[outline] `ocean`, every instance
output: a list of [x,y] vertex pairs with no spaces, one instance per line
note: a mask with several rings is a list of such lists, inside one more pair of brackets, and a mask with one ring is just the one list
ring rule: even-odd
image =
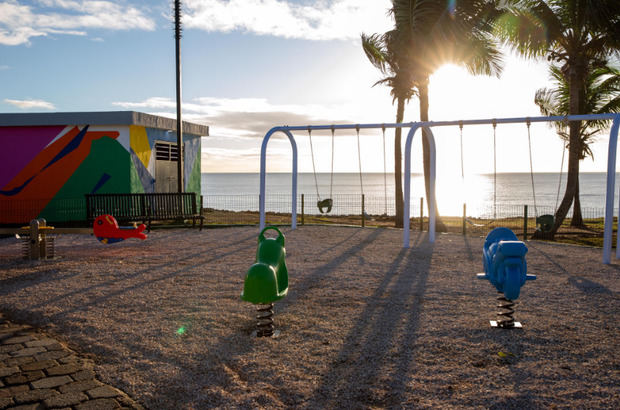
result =
[[[462,216],[463,203],[467,203],[467,215],[473,217],[491,217],[499,208],[528,206],[532,215],[538,209],[538,214],[551,212],[555,209],[560,173],[534,173],[534,194],[530,173],[498,173],[496,183],[493,174],[470,175],[464,179],[437,175],[436,194],[440,215]],[[384,182],[384,173],[363,173],[361,186],[358,173],[334,173],[331,185],[331,195],[337,212],[339,202],[356,202],[363,191],[366,201],[366,212],[371,214],[394,213],[394,174],[387,174]],[[202,192],[207,203],[215,197],[254,198],[247,201],[239,200],[226,202],[229,210],[258,210],[259,173],[202,173]],[[581,173],[580,178],[580,197],[582,209],[589,209],[598,214],[605,207],[606,173]],[[268,173],[266,178],[267,210],[290,212],[291,173]],[[307,204],[317,201],[317,188],[313,173],[298,173],[298,195],[304,194]],[[411,201],[412,215],[419,215],[420,197],[425,197],[423,177],[420,173],[411,176]],[[317,172],[318,198],[322,199],[330,197],[330,174]],[[561,179],[559,201],[561,201],[566,181],[565,172]],[[350,205],[342,209],[340,213],[353,213]],[[274,196],[279,199],[270,201]]]

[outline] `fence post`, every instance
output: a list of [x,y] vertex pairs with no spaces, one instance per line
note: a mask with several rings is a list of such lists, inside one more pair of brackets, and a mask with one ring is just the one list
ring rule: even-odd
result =
[[423,212],[424,202],[423,197],[420,197],[420,231],[422,232],[424,227],[423,220]]
[[527,240],[527,234],[528,216],[528,206],[526,205],[524,205],[524,216],[523,235],[523,239],[524,241]]
[[466,235],[466,203],[463,203],[463,211],[462,228],[462,234],[465,235]]
[[301,194],[301,225],[304,225],[305,220],[304,217],[304,194]]
[[365,196],[363,193],[361,196],[361,204],[362,216],[361,214],[362,219],[361,226],[364,227],[365,227]]

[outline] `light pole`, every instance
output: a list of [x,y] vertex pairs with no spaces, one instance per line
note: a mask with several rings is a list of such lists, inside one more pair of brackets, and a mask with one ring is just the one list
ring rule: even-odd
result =
[[176,62],[176,100],[177,122],[177,148],[178,152],[177,167],[177,178],[178,192],[182,193],[184,190],[184,173],[183,158],[184,154],[183,145],[183,137],[182,114],[181,102],[182,98],[181,79],[181,51],[180,44],[182,27],[181,26],[181,0],[175,0],[174,3],[175,25],[175,40]]

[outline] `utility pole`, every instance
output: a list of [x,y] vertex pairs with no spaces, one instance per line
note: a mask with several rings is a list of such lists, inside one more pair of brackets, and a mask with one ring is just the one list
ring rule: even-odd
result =
[[176,59],[176,99],[177,121],[177,147],[178,151],[177,174],[178,192],[181,193],[184,191],[184,154],[183,143],[182,108],[181,66],[181,49],[180,44],[182,28],[181,25],[181,0],[175,0],[174,3],[175,25],[175,37]]

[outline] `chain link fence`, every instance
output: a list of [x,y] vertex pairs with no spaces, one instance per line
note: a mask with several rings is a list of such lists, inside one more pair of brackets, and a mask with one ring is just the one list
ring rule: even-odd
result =
[[[322,213],[317,201],[327,199],[313,194],[299,194],[297,200],[297,222],[301,225],[325,225],[386,226],[395,226],[395,200],[378,196],[350,195],[341,194],[333,196],[331,211]],[[555,211],[553,206],[513,205],[504,205],[498,204],[492,214],[475,217],[467,215],[466,206],[462,215],[441,215],[441,222],[436,230],[471,235],[486,235],[490,229],[501,226],[508,227],[521,237],[525,234],[529,236],[542,226],[540,217],[546,215],[553,217]],[[203,196],[203,210],[206,225],[254,225],[259,223],[258,203],[260,198],[256,195],[221,196],[213,195]],[[265,198],[266,224],[291,224],[291,194],[286,194],[269,195]],[[586,229],[579,229],[576,233],[597,235],[601,233],[604,216],[604,208],[582,208],[582,216]],[[421,199],[410,203],[410,227],[415,230],[428,230],[428,213],[425,202]],[[559,232],[576,231],[570,225],[572,216],[571,209]]]
[[[395,227],[395,200],[380,196],[372,196],[349,194],[333,195],[331,210],[322,212],[316,202],[326,199],[315,194],[299,194],[297,200],[297,225],[333,225],[383,227]],[[536,219],[545,215],[553,216],[555,209],[551,206],[509,205],[498,204],[490,215],[469,216],[465,206],[461,215],[441,215],[441,224],[436,225],[438,231],[484,236],[492,229],[499,226],[507,227],[514,231],[519,237],[530,236],[542,226]],[[86,206],[84,198],[71,198],[59,200],[42,199],[34,200],[0,200],[0,226],[17,226],[28,224],[30,220],[39,217],[45,218],[49,224],[86,226]],[[201,198],[206,226],[256,225],[259,223],[259,195],[206,195]],[[568,215],[559,231],[563,235],[602,236],[604,208],[582,208],[583,226],[576,228],[571,226],[572,210]],[[266,224],[291,225],[291,194],[269,194],[266,198]],[[415,230],[428,230],[428,213],[425,202],[420,199],[411,201],[410,212],[410,227]]]

